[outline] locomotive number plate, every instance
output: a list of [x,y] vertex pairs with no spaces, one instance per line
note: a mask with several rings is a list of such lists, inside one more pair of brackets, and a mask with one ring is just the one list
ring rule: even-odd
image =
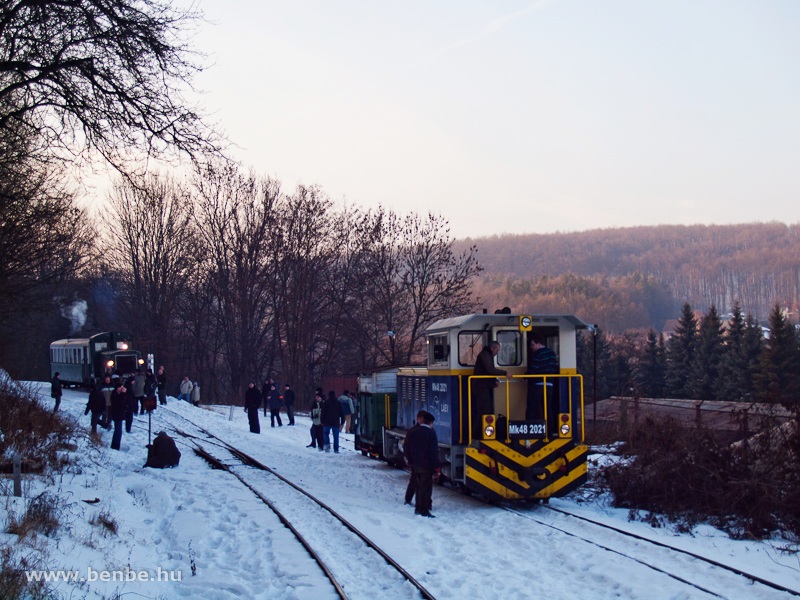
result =
[[546,429],[546,422],[542,420],[540,421],[509,421],[508,426],[508,431],[510,439],[540,439],[545,437]]

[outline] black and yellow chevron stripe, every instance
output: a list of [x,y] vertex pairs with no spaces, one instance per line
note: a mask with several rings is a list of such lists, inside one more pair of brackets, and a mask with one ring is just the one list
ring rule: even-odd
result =
[[586,481],[588,447],[568,439],[556,439],[548,443],[537,442],[528,447],[518,442],[508,445],[498,441],[481,441],[477,446],[466,448],[466,484],[469,489],[491,500],[501,500],[538,499],[562,496],[575,489]]

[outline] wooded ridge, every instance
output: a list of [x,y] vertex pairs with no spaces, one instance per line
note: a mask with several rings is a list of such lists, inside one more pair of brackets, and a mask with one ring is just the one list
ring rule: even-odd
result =
[[757,320],[765,322],[771,307],[777,303],[793,312],[797,310],[800,293],[800,225],[771,222],[730,225],[669,225],[606,229],[571,233],[503,235],[457,241],[464,248],[477,244],[479,260],[484,270],[476,285],[476,291],[483,303],[492,308],[498,303],[520,310],[572,310],[588,320],[606,323],[610,330],[649,327],[662,328],[666,319],[675,318],[682,303],[687,302],[701,311],[714,304],[721,314],[728,312],[737,299],[745,313],[752,313]]

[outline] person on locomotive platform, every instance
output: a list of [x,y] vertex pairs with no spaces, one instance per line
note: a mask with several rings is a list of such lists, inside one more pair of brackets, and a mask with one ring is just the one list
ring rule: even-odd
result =
[[54,412],[58,411],[61,402],[62,392],[62,387],[60,379],[60,373],[57,371],[51,381],[51,396],[55,401],[55,405],[53,411]]
[[409,440],[413,432],[424,423],[425,410],[419,410],[416,416],[416,422],[408,431],[403,446],[403,452],[406,463],[411,468],[411,472],[404,499],[404,504],[407,505],[412,505],[411,504],[416,492],[416,478],[411,460],[410,445]]
[[97,433],[97,426],[102,423],[106,409],[106,401],[103,393],[97,385],[92,385],[88,398],[88,400],[84,414],[87,415],[91,412],[91,429],[92,433]]
[[343,409],[334,392],[335,391],[329,391],[327,398],[323,401],[322,408],[321,418],[324,431],[324,438],[325,444],[324,448],[325,452],[330,452],[331,448],[330,439],[331,432],[333,435],[333,446],[335,454],[339,452],[339,442],[340,424],[343,413]]
[[[544,401],[545,389],[547,392],[547,420],[551,429],[557,426],[558,402],[556,378],[545,380],[531,377],[528,381],[526,416],[526,420],[544,420]],[[551,375],[560,373],[558,360],[554,351],[544,345],[541,337],[534,334],[529,334],[529,350],[526,374]]]
[[410,444],[409,454],[416,483],[416,495],[415,514],[422,516],[433,518],[431,511],[432,501],[433,475],[439,470],[438,451],[438,441],[437,436],[432,426],[435,420],[432,414],[426,411],[423,415],[422,424],[407,435],[405,444]]
[[158,369],[157,376],[158,394],[158,398],[159,404],[163,405],[167,405],[166,394],[166,377],[165,368],[162,364]]
[[[481,439],[482,415],[494,413],[493,392],[498,380],[488,378],[472,379],[472,420],[473,438]],[[486,375],[507,376],[507,371],[494,367],[494,358],[500,350],[500,344],[496,341],[492,341],[481,350],[476,359],[473,375]]]
[[262,399],[261,394],[255,385],[251,380],[245,393],[245,401],[244,410],[248,415],[250,432],[260,434],[259,414],[258,414]]

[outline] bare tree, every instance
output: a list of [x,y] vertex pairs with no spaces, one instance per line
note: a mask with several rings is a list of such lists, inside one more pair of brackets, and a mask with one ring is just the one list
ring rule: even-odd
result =
[[214,311],[223,350],[223,359],[230,379],[226,391],[231,402],[242,398],[247,380],[258,377],[265,372],[274,315],[271,293],[274,270],[272,261],[271,242],[277,222],[277,204],[280,198],[280,189],[276,181],[251,175],[242,175],[234,165],[210,166],[197,177],[196,220],[198,235],[206,249],[207,284],[212,288],[215,299]]
[[42,141],[35,131],[18,126],[14,131],[0,129],[0,324],[16,315],[52,307],[54,296],[64,295],[63,284],[75,276],[91,258],[94,241],[94,231],[85,211],[76,205],[75,196],[64,183],[65,175],[60,167],[42,160],[39,151]]
[[109,198],[109,208],[104,221],[108,225],[106,262],[119,273],[125,285],[122,297],[128,319],[127,327],[135,336],[140,347],[154,352],[160,361],[167,360],[171,362],[174,355],[174,315],[179,298],[185,289],[189,270],[195,262],[197,243],[191,217],[192,210],[191,197],[187,189],[170,176],[151,174],[134,182],[122,177],[116,184]]
[[412,213],[403,218],[379,208],[372,216],[371,246],[363,254],[366,287],[357,311],[351,315],[355,322],[360,322],[363,336],[368,336],[381,358],[381,363],[390,365],[407,364],[423,358],[421,352],[425,329],[436,320],[475,309],[471,291],[471,279],[480,272],[474,245],[459,254],[454,251],[446,221],[437,215],[429,214],[424,218]]
[[162,157],[176,151],[193,156],[218,150],[219,137],[204,124],[201,112],[186,101],[193,75],[202,69],[187,42],[191,28],[200,16],[195,11],[174,8],[172,2],[151,0],[11,0],[0,2],[0,129],[13,131],[22,126],[41,132],[43,146],[62,155],[87,158],[86,150],[93,150],[124,173],[135,149],[140,155]]

